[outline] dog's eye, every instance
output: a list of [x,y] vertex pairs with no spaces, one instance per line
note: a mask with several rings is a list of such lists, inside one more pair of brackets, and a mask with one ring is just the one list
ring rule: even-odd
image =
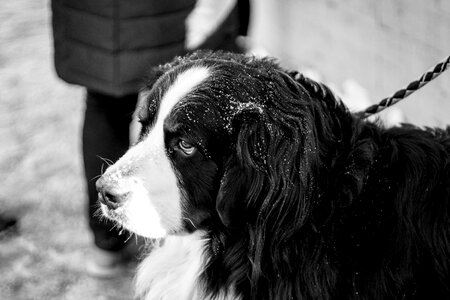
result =
[[183,140],[180,140],[178,144],[179,148],[184,152],[184,154],[189,156],[196,152],[196,147]]

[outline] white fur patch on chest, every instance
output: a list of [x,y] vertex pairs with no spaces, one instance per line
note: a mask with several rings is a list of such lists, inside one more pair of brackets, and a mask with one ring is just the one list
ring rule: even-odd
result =
[[[199,276],[206,262],[203,254],[205,241],[203,232],[198,231],[192,234],[184,236],[171,236],[167,237],[162,246],[153,250],[147,258],[139,265],[136,281],[136,295],[138,299],[147,300],[192,300],[209,299],[209,297],[205,297],[203,288],[199,282]],[[233,299],[237,299],[232,291],[214,298],[220,300]]]
[[199,287],[197,282],[203,263],[203,249],[204,241],[198,232],[187,236],[171,236],[167,237],[162,246],[153,250],[147,258],[143,261],[139,267],[136,282],[136,292],[139,299],[152,300],[152,299],[165,300],[175,299],[179,300],[198,299]]

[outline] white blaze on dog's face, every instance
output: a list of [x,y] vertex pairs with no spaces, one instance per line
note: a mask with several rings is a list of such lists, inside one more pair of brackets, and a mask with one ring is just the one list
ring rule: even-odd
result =
[[101,204],[103,214],[119,223],[125,228],[142,236],[153,238],[163,237],[168,234],[182,231],[183,223],[183,197],[175,169],[168,153],[164,125],[173,108],[190,92],[203,82],[210,75],[207,67],[192,67],[178,74],[176,78],[164,92],[159,104],[159,108],[153,126],[148,129],[148,133],[142,137],[140,142],[134,146],[112,166],[108,168],[101,178],[102,184],[110,189],[109,194],[121,195],[121,204],[117,207],[111,208],[104,204]]

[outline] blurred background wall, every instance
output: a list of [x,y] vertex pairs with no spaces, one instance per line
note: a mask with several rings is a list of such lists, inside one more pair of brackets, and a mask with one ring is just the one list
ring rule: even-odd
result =
[[[322,75],[324,83],[331,82],[340,87],[350,78],[366,89],[372,102],[377,102],[416,79],[423,73],[450,54],[450,0],[252,0],[254,12],[251,34],[255,48],[262,47],[270,54],[280,59],[283,65],[297,69],[313,69]],[[420,125],[442,126],[450,123],[450,69],[448,71],[398,105],[403,112],[407,121]]]

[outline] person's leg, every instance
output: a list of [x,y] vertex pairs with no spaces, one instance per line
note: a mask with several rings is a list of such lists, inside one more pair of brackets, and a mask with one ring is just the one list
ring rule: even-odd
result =
[[89,214],[89,225],[93,233],[95,245],[100,249],[113,252],[123,250],[128,234],[119,235],[119,229],[115,228],[112,222],[99,218],[98,213],[99,206],[97,202],[97,192],[95,186],[95,182],[102,171],[106,169],[109,163],[113,163],[125,153],[129,146],[129,126],[137,100],[137,94],[116,98],[93,92],[88,90],[86,100],[86,107],[83,131],[82,135],[83,149],[83,155],[88,196]]

